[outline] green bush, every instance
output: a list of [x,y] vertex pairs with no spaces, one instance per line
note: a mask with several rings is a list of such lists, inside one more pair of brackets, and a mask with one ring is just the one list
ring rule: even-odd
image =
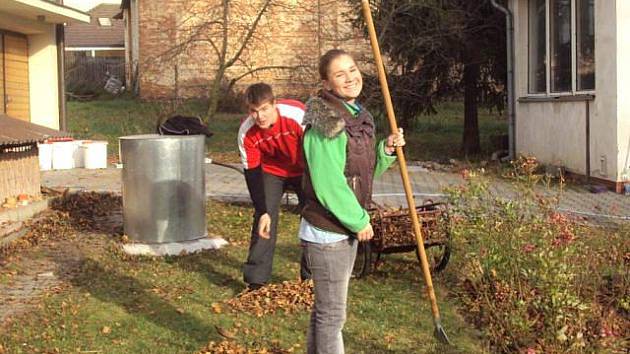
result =
[[486,332],[492,345],[500,352],[544,353],[563,352],[622,352],[628,343],[623,341],[630,336],[630,321],[628,309],[630,285],[628,270],[630,248],[627,227],[608,229],[598,227],[556,212],[556,198],[536,194],[532,185],[542,180],[531,175],[534,168],[515,169],[514,181],[520,185],[520,194],[508,200],[496,196],[480,173],[467,173],[467,184],[448,190],[453,210],[452,234],[455,259],[449,280],[469,319]]

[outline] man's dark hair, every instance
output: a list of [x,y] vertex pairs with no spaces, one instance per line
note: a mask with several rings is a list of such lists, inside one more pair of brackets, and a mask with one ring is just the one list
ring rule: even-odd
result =
[[338,57],[346,55],[352,58],[352,57],[349,53],[342,49],[331,49],[321,56],[319,60],[319,64],[318,69],[321,80],[328,80],[328,73],[331,62]]
[[260,83],[252,84],[246,89],[245,94],[245,103],[248,105],[252,105],[257,106],[268,101],[274,102],[275,98],[271,86],[265,83]]

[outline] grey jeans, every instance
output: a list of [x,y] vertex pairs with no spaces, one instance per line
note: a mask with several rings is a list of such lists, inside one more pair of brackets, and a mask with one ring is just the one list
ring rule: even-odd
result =
[[346,318],[346,307],[349,281],[356,256],[358,240],[352,239],[347,239],[338,242],[323,244],[302,241],[303,251],[314,282],[314,304],[311,314],[310,323],[307,335],[307,354],[344,354],[342,331]]

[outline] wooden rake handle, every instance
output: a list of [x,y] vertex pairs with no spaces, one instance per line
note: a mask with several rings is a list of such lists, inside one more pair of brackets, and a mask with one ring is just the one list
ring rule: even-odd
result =
[[[424,245],[421,227],[419,222],[412,190],[404,154],[402,147],[395,147],[400,166],[400,171],[415,236],[421,259],[421,264],[429,298],[430,298],[434,322],[439,324],[440,320],[440,315],[434,290],[429,266]],[[385,103],[386,110],[391,132],[394,133],[398,132],[398,128],[395,116],[392,102],[377,37],[368,0],[362,0],[362,7],[367,26],[375,61],[382,93]]]

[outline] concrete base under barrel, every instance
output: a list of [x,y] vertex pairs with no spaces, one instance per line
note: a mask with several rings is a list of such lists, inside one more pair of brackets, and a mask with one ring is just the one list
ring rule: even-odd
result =
[[182,255],[194,253],[202,250],[217,249],[229,243],[221,238],[204,238],[199,240],[166,243],[156,244],[132,243],[123,245],[123,251],[130,255],[156,256],[177,255]]

